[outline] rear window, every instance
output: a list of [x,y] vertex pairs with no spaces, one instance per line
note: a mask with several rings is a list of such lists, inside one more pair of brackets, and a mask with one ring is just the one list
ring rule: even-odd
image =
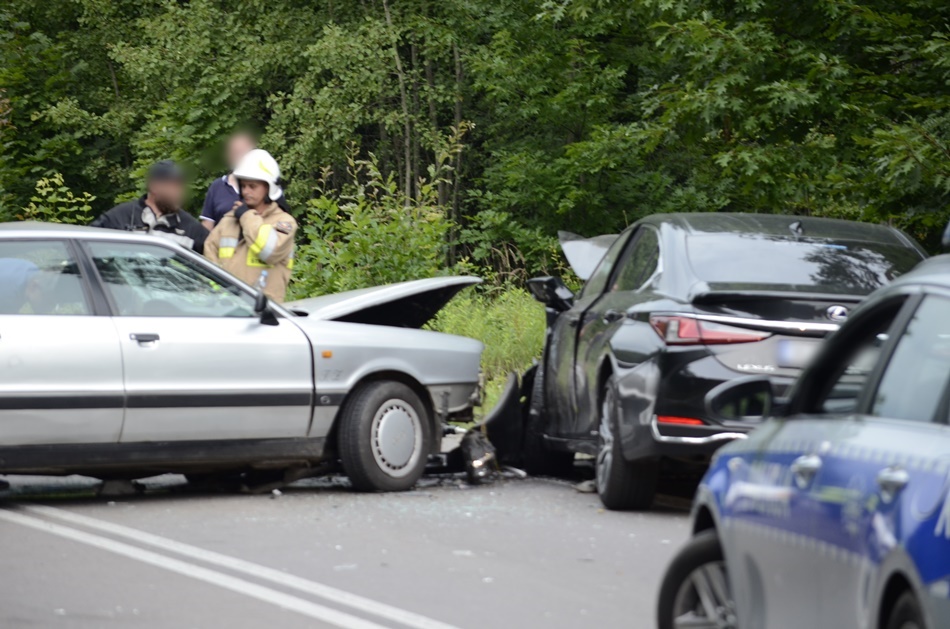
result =
[[741,234],[691,235],[687,242],[689,261],[696,277],[710,285],[711,290],[772,290],[857,295],[866,295],[911,269],[923,259],[920,253],[909,247],[871,242],[783,237]]

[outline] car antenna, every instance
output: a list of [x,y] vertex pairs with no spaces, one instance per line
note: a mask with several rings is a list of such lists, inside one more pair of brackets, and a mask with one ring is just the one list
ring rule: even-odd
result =
[[804,233],[804,228],[802,222],[799,220],[797,220],[792,223],[789,226],[790,231],[797,237],[795,238],[800,238]]

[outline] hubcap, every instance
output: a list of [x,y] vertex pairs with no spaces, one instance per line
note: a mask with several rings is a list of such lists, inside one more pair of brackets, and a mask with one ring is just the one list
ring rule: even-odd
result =
[[383,403],[374,416],[371,428],[373,456],[376,462],[382,470],[392,477],[403,477],[413,470],[421,455],[422,447],[422,426],[418,415],[411,405],[402,400],[393,399]]
[[729,587],[725,563],[719,561],[705,564],[694,570],[680,587],[675,600],[673,609],[674,625],[677,629],[736,629],[738,625],[735,610],[735,604]]
[[613,464],[613,454],[614,436],[612,431],[611,420],[613,404],[613,391],[607,390],[601,408],[601,419],[599,428],[600,446],[596,462],[596,481],[598,489],[603,493],[607,486],[611,468]]

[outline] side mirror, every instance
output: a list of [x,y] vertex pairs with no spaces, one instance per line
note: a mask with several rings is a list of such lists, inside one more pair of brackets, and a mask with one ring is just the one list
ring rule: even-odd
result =
[[261,291],[257,293],[255,300],[254,311],[260,318],[260,323],[264,325],[278,325],[279,323],[277,316],[269,306],[269,301],[266,295]]
[[944,251],[950,251],[950,224],[949,222],[943,233],[941,243],[942,247]]
[[527,280],[527,286],[533,297],[538,301],[558,312],[562,312],[568,310],[573,306],[574,294],[563,282],[559,277],[546,276]]
[[711,389],[705,397],[705,406],[707,414],[711,417],[721,421],[760,421],[768,417],[782,415],[787,402],[776,397],[771,379],[764,376],[752,376],[725,382]]

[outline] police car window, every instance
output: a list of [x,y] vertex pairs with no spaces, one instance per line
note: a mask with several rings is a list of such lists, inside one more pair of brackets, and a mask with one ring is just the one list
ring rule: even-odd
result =
[[873,399],[871,414],[877,416],[923,422],[935,421],[941,398],[950,377],[950,300],[935,296],[929,296],[921,303],[901,336],[885,369]]
[[854,412],[870,376],[877,364],[888,338],[889,332],[903,302],[899,301],[881,307],[847,344],[848,350],[828,369],[818,374],[824,386],[814,403],[805,411],[832,414],[844,414]]
[[90,310],[82,284],[79,268],[63,241],[0,241],[0,315],[89,315]]
[[625,243],[629,242],[629,234],[625,234],[617,238],[604,255],[603,259],[599,263],[587,281],[580,295],[580,298],[594,295],[598,295],[604,291],[610,278],[614,265],[624,248]]
[[254,317],[254,298],[234,285],[223,281],[193,261],[165,247],[141,244],[92,242],[89,247],[94,263],[119,315],[127,316],[200,317]]
[[653,230],[647,227],[643,227],[639,236],[620,261],[611,287],[610,292],[639,290],[651,278],[657,269],[660,255],[658,234]]

